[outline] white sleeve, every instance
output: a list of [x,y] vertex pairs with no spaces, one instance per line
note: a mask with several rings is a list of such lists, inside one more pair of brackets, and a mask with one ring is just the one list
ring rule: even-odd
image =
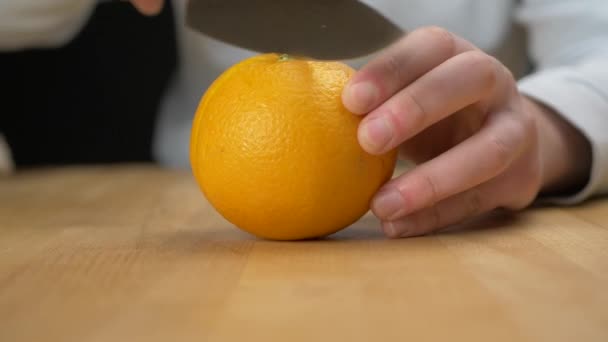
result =
[[12,51],[30,48],[42,48],[59,46],[66,43],[76,35],[87,21],[95,6],[97,0],[0,0],[0,50]]
[[558,203],[567,204],[578,203],[593,195],[608,193],[608,0],[526,0],[517,16],[528,28],[530,35],[530,50],[532,60],[537,68],[536,72],[520,81],[519,86],[522,93],[548,106],[560,114],[587,137],[592,147],[592,167],[588,184],[579,192],[569,197],[550,200]]

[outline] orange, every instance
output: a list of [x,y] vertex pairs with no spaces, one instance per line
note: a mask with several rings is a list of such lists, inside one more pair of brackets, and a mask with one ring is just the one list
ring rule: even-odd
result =
[[356,131],[361,119],[347,110],[341,102],[341,92],[354,71],[343,63],[315,61],[271,54],[264,54],[247,59],[231,67],[212,84],[200,102],[193,124],[190,158],[194,176],[207,199],[222,216],[241,229],[263,238],[282,240],[294,240],[320,237],[334,233],[352,224],[368,211],[371,197],[391,176],[395,165],[396,151],[380,156],[373,156],[365,152],[358,143]]

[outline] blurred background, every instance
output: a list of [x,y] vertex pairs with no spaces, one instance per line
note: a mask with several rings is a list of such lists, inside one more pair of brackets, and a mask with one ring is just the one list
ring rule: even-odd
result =
[[[188,153],[191,119],[201,97],[211,82],[228,67],[254,53],[206,37],[185,27],[184,20],[185,0],[170,0],[158,17],[144,18],[125,2],[89,0],[3,0],[0,4],[0,62],[5,80],[3,92],[7,105],[0,126],[5,128],[5,139],[0,137],[0,172],[6,173],[15,168],[13,161],[21,167],[55,164],[137,161],[156,161],[166,167],[189,168]],[[426,25],[439,25],[467,38],[483,49],[497,56],[520,77],[529,69],[524,31],[518,23],[525,21],[526,14],[517,11],[515,0],[484,1],[480,0],[363,0],[408,31]],[[346,62],[358,68],[373,56]]]

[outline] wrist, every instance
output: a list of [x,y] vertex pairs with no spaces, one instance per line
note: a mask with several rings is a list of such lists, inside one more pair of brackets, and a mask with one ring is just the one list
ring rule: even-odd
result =
[[524,96],[524,108],[535,118],[538,135],[539,155],[542,172],[542,180],[540,193],[544,195],[569,195],[581,190],[588,181],[591,167],[591,147],[589,142],[581,132],[561,117],[558,113],[542,104]]

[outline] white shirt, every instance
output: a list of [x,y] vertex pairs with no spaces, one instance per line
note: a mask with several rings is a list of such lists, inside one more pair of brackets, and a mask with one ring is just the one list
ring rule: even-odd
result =
[[[569,198],[558,200],[563,203],[576,203],[594,194],[608,193],[608,0],[523,0],[519,6],[515,0],[363,0],[409,31],[425,25],[438,25],[464,37],[490,53],[498,51],[517,22],[523,24],[529,31],[528,52],[537,70],[519,81],[521,92],[542,102],[555,110],[581,131],[591,141],[593,161],[589,183],[581,192]],[[180,69],[163,100],[154,147],[156,156],[163,165],[188,168],[188,150],[192,117],[201,97],[211,82],[228,67],[254,53],[218,42],[187,29],[183,24],[185,0],[174,0],[180,55]],[[0,0],[0,49],[11,50],[33,47],[57,46],[66,42],[76,35],[90,14],[95,4],[96,0]],[[368,58],[346,61],[356,67],[361,66]]]

